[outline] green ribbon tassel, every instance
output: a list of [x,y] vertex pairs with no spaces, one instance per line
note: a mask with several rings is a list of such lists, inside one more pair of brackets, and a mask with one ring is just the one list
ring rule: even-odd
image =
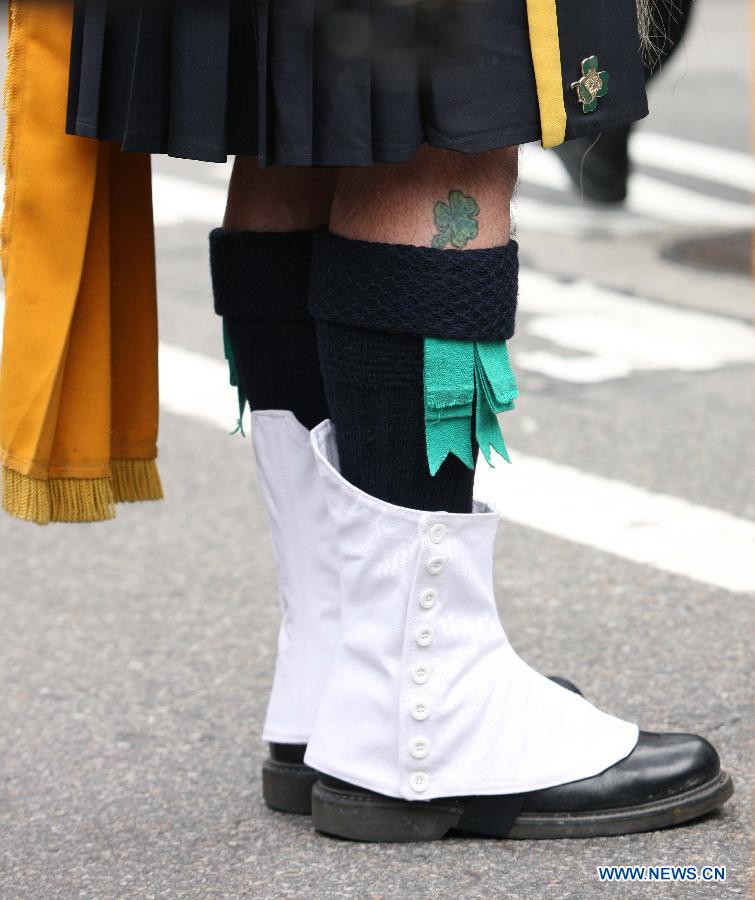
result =
[[492,466],[492,449],[510,463],[509,457],[496,414],[513,409],[518,392],[517,383],[511,368],[505,341],[480,342],[427,338],[424,343],[424,390],[427,457],[431,474],[435,475],[449,454],[455,454],[469,469],[474,467],[472,432],[473,418],[476,440],[488,464]]
[[236,387],[238,396],[239,416],[236,427],[231,433],[232,435],[239,433],[245,437],[243,426],[243,416],[247,403],[247,399],[241,387],[239,382],[236,363],[225,319],[223,319],[223,335],[224,353],[229,369],[229,378],[231,386]]

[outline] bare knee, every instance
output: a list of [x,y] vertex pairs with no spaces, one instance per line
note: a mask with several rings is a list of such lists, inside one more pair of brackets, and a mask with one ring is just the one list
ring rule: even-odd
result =
[[517,177],[518,154],[516,147],[469,155],[425,147],[408,163],[341,170],[331,213],[331,230],[346,237],[389,243],[399,243],[457,249],[499,246],[506,244],[510,236],[510,204]]
[[314,229],[328,225],[338,170],[275,166],[264,169],[259,168],[255,157],[236,157],[230,183],[224,225],[227,230],[244,230],[282,232]]

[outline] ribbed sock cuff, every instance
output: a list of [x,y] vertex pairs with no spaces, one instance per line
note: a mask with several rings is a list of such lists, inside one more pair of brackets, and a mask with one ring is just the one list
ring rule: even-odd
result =
[[227,231],[219,227],[210,233],[210,263],[216,314],[221,316],[259,320],[286,321],[308,321],[310,317],[307,310],[313,237],[312,231],[279,233],[240,231]]
[[325,231],[315,234],[313,253],[310,310],[315,319],[374,330],[429,337],[485,341],[509,340],[514,334],[518,287],[518,245],[513,240],[503,247],[475,250],[445,250],[351,240]]

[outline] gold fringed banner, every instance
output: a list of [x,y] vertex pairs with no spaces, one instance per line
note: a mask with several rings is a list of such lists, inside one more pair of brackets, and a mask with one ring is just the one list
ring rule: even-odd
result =
[[111,463],[113,490],[116,502],[127,502],[154,501],[163,499],[163,492],[157,465],[155,460],[124,459],[113,459]]
[[32,523],[103,521],[115,517],[115,503],[163,498],[156,462],[158,421],[157,319],[150,161],[147,155],[121,153],[119,145],[66,135],[65,124],[73,4],[68,0],[35,3],[11,0],[9,50],[6,84],[5,207],[0,233],[6,299],[0,372],[0,452],[4,511]]

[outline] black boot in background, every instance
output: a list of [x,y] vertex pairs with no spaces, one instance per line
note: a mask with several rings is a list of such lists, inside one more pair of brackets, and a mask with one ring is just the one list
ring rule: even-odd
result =
[[569,141],[555,148],[555,152],[566,170],[577,191],[582,198],[596,203],[611,204],[621,203],[626,199],[630,165],[628,148],[630,128],[625,127],[620,129],[600,135],[598,139],[580,138]]

